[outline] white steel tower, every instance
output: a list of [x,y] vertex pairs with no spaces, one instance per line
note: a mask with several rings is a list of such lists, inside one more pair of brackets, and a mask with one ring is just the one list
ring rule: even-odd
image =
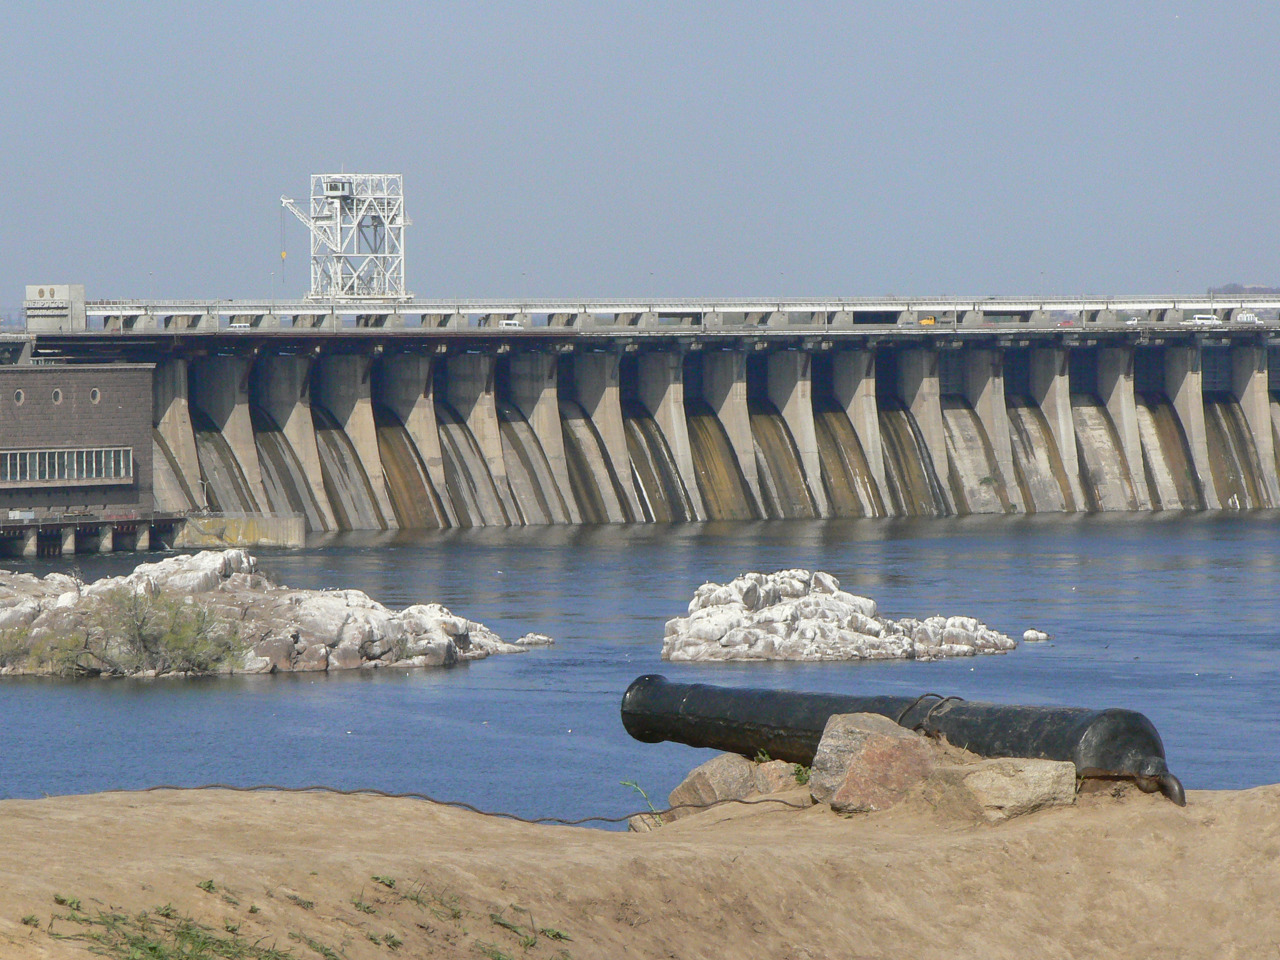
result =
[[405,214],[401,174],[338,174],[312,174],[309,214],[299,209],[291,198],[281,197],[281,203],[309,228],[311,240],[311,274],[310,299],[339,300],[379,300],[412,298],[405,288],[404,263],[404,228],[412,223]]

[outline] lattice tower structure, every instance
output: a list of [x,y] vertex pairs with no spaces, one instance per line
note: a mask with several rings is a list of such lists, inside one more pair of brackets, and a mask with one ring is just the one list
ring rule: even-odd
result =
[[315,300],[404,300],[413,297],[405,288],[404,257],[404,229],[412,223],[405,214],[402,174],[368,174],[340,173],[311,175],[310,211],[300,210],[293,199],[283,196],[280,202],[310,229],[310,291],[307,298]]

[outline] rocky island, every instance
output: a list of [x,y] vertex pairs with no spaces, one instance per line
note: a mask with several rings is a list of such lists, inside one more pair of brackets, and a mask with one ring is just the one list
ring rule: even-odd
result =
[[[667,621],[661,656],[666,661],[767,660],[814,661],[872,659],[932,659],[1006,652],[1016,647],[1016,641],[975,619],[963,616],[892,619],[878,617],[876,601],[840,590],[840,582],[829,573],[790,568],[769,574],[748,572],[725,584],[707,583],[698,588],[688,607],[688,615]],[[1029,631],[1024,639],[1048,639],[1047,635]]]
[[67,574],[34,575],[0,570],[0,675],[37,674],[68,676],[158,676],[443,666],[552,644],[548,636],[530,633],[510,644],[480,623],[456,615],[438,603],[416,604],[394,611],[357,590],[306,590],[277,585],[260,571],[256,559],[241,549],[172,557],[138,566],[132,573],[87,584]]

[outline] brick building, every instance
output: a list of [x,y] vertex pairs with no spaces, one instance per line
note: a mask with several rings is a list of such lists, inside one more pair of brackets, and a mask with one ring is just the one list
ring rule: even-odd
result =
[[152,366],[145,364],[0,365],[0,524],[5,520],[54,521],[61,519],[144,520],[153,516],[152,469]]

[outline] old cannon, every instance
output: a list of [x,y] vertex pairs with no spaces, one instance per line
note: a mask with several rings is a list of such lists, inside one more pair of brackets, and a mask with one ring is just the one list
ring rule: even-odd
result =
[[1079,778],[1128,778],[1146,792],[1160,791],[1177,805],[1185,805],[1184,787],[1167,768],[1162,741],[1152,722],[1141,713],[1123,709],[1090,710],[1086,708],[992,704],[928,694],[921,696],[862,696],[735,688],[669,682],[660,674],[637,677],[623,696],[621,710],[623,725],[634,738],[646,742],[672,741],[754,757],[762,751],[773,758],[810,766],[828,718],[836,714],[873,713],[985,757],[1022,757],[1074,762]]

